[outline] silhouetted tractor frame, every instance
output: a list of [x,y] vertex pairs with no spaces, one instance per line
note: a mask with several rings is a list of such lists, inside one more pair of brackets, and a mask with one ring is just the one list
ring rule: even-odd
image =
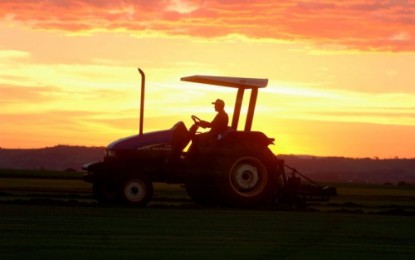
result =
[[[334,194],[335,190],[322,187],[310,180],[312,185],[302,185],[297,171],[292,171],[290,176],[286,175],[284,161],[276,158],[269,148],[275,139],[267,137],[264,133],[251,130],[259,87],[265,88],[269,80],[250,78],[206,76],[199,75],[180,78],[184,81],[235,88],[237,92],[231,127],[216,140],[202,144],[193,141],[197,134],[197,123],[188,130],[183,122],[176,123],[172,128],[167,130],[143,133],[144,111],[145,75],[142,70],[138,69],[142,79],[141,84],[140,115],[139,134],[115,141],[107,146],[106,155],[102,161],[87,164],[82,167],[87,171],[84,175],[84,180],[93,184],[93,195],[99,202],[121,203],[138,206],[145,206],[151,200],[153,193],[153,182],[184,184],[188,195],[197,203],[201,205],[221,205],[241,207],[255,207],[274,204],[276,202],[284,202],[300,204],[306,199],[313,197],[325,199]],[[238,124],[245,90],[251,91],[244,130],[238,130]],[[185,153],[184,148],[191,142],[189,149]],[[198,117],[192,116],[193,121],[198,122]]]

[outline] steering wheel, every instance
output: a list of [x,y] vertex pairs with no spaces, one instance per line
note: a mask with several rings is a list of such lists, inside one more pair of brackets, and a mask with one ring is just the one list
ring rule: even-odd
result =
[[203,121],[201,119],[194,115],[192,115],[191,118],[194,122],[195,124],[199,124]]

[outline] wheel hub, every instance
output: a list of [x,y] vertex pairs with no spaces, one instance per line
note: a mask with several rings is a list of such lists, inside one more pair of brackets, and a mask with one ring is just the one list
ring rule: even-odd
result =
[[251,165],[243,165],[238,169],[236,170],[235,175],[235,180],[237,187],[238,185],[241,190],[248,190],[254,188],[257,184],[259,180],[258,171],[256,168]]

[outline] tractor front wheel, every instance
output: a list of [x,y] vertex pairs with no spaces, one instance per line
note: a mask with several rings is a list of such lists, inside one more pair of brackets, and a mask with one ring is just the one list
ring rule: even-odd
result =
[[120,191],[121,199],[124,204],[135,206],[142,207],[146,206],[151,199],[153,194],[153,188],[152,184],[150,180],[144,176],[138,175],[131,175],[126,178],[124,182],[122,183]]

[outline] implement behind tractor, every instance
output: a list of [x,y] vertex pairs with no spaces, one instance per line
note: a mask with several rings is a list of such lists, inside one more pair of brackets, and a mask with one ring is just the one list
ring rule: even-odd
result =
[[[90,163],[82,166],[87,172],[84,176],[84,180],[93,184],[93,192],[96,199],[101,202],[120,203],[138,206],[144,206],[152,199],[154,182],[185,184],[188,195],[199,205],[221,205],[241,207],[254,207],[279,203],[303,204],[305,200],[316,199],[326,200],[335,193],[335,189],[323,187],[286,165],[272,153],[268,146],[275,141],[261,132],[251,130],[259,87],[265,88],[269,80],[264,79],[233,77],[203,76],[199,75],[181,78],[184,81],[235,88],[237,92],[231,125],[215,139],[205,143],[195,142],[202,134],[197,132],[201,121],[197,116],[191,116],[195,124],[188,130],[184,123],[180,121],[171,128],[166,130],[143,133],[144,110],[145,77],[143,70],[138,69],[142,77],[141,90],[140,117],[139,134],[117,140],[107,146],[106,155],[102,161]],[[238,130],[238,126],[244,93],[250,91],[249,103],[244,130]],[[308,185],[301,184],[301,180],[307,181]],[[290,174],[286,174],[286,169],[291,170]],[[190,142],[189,150],[185,150]]]

